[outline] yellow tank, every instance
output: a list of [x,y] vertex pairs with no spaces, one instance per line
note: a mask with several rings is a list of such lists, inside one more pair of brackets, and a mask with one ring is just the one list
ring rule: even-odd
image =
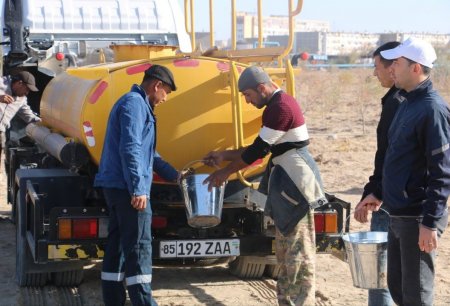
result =
[[[233,110],[230,83],[229,63],[217,59],[202,57],[192,58],[168,57],[150,60],[138,60],[71,69],[52,80],[46,88],[41,101],[41,115],[44,123],[54,131],[84,144],[88,150],[93,161],[98,164],[102,150],[106,126],[110,110],[119,97],[130,90],[132,84],[140,84],[145,70],[152,64],[159,64],[167,67],[173,72],[178,90],[169,95],[168,101],[156,108],[157,124],[157,151],[179,170],[192,161],[200,160],[208,151],[235,148],[235,128],[233,122]],[[243,101],[242,106],[242,123],[244,144],[251,144],[257,135],[261,125],[261,111]],[[262,172],[265,161],[246,170],[245,177]],[[204,166],[199,172],[210,172],[214,170]],[[238,63],[237,70],[242,70],[245,66]]]

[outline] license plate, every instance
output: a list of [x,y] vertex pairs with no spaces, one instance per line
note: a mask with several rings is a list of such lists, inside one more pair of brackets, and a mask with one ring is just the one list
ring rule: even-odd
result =
[[160,258],[170,258],[193,257],[215,257],[240,256],[240,243],[239,239],[225,239],[221,240],[182,240],[160,241]]

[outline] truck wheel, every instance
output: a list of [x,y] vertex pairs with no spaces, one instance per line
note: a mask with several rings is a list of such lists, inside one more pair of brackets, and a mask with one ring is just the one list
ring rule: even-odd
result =
[[82,283],[83,277],[83,270],[69,270],[71,271],[66,271],[56,272],[52,273],[52,278],[54,285],[58,287],[63,286],[77,286]]
[[280,265],[267,265],[265,269],[265,270],[264,274],[273,279],[277,280],[280,274],[281,268],[280,270]]
[[261,278],[265,270],[266,263],[264,257],[252,256],[240,256],[233,260],[229,265],[230,272],[234,275],[243,278]]
[[17,215],[16,222],[16,280],[19,286],[24,287],[32,286],[33,287],[37,287],[44,286],[47,280],[47,273],[32,273],[28,272],[34,263],[32,259],[32,255],[30,250],[26,241],[25,232],[25,224],[26,220],[25,207],[21,204],[20,197],[20,191],[18,191],[16,197],[16,211]]

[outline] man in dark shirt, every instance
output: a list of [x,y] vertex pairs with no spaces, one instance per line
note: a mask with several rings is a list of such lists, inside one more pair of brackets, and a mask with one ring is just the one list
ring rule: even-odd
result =
[[[370,199],[381,203],[382,197],[382,192],[381,185],[383,164],[386,151],[388,144],[387,137],[389,128],[400,103],[397,96],[398,90],[394,85],[391,66],[394,61],[383,58],[380,54],[381,51],[392,49],[398,46],[401,43],[393,41],[384,44],[375,50],[373,54],[374,62],[374,74],[378,79],[382,87],[390,89],[381,100],[382,108],[379,122],[377,128],[377,150],[375,155],[374,170],[373,175],[369,177],[369,182],[364,186],[364,190],[361,201],[356,207],[354,217],[360,222],[367,222],[368,211],[360,208],[364,200]],[[389,306],[393,304],[388,289],[369,289],[368,306]],[[370,230],[387,232],[389,224],[389,215],[383,211],[377,211],[372,214]],[[382,207],[386,210],[386,204]]]

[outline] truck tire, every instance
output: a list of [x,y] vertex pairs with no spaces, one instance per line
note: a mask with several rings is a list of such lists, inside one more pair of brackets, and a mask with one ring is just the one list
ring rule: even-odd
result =
[[18,191],[16,197],[16,211],[17,215],[16,222],[16,281],[20,287],[40,287],[45,285],[47,280],[48,273],[32,273],[28,272],[30,268],[34,264],[31,252],[26,241],[25,233],[25,229],[26,216],[24,207],[21,203],[20,196],[20,191]]
[[276,265],[268,264],[266,266],[264,274],[271,278],[275,280],[277,280],[280,274],[281,268],[280,270],[280,265]]
[[76,286],[80,285],[83,279],[84,270],[71,270],[69,271],[53,272],[52,274],[52,278],[54,285],[58,287],[63,286]]
[[243,278],[261,278],[264,274],[266,263],[264,257],[252,256],[238,256],[234,261],[230,262],[229,267],[231,274]]

